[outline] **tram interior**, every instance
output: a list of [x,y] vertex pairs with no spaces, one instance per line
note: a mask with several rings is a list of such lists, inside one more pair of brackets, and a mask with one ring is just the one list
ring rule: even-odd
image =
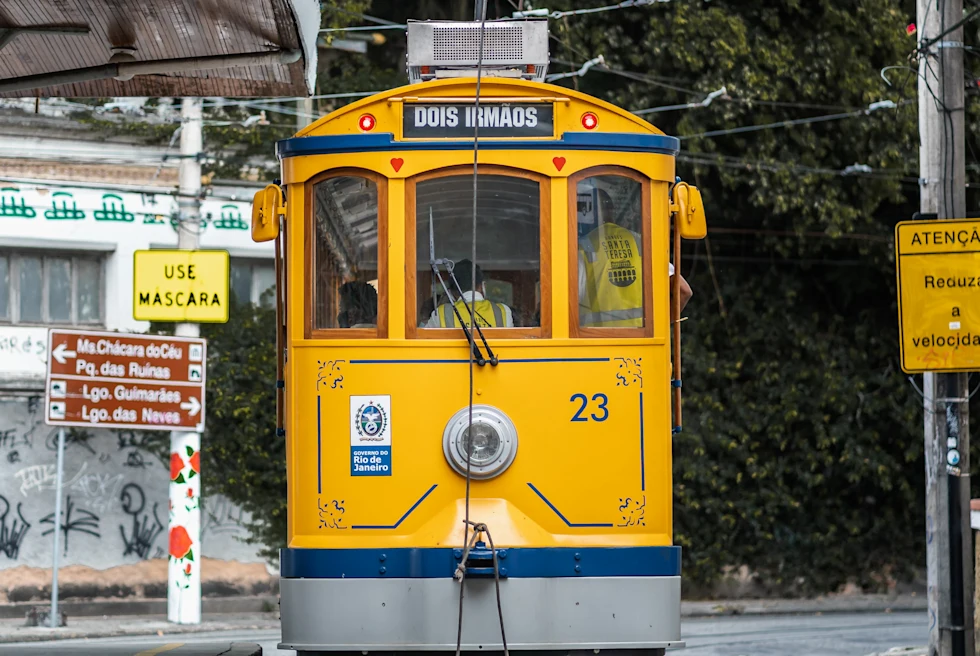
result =
[[[478,180],[476,242],[476,262],[482,271],[488,300],[505,305],[511,309],[514,327],[535,327],[540,325],[541,190],[537,180],[507,175],[480,174]],[[416,250],[416,305],[419,326],[424,327],[430,320],[434,308],[447,301],[445,291],[430,267],[430,216],[435,259],[450,259],[455,263],[472,258],[473,220],[473,177],[470,172],[429,178],[417,182],[415,188]],[[443,280],[454,298],[460,296],[442,267]],[[462,283],[464,293],[470,288]]]
[[378,187],[374,180],[357,176],[336,176],[315,182],[313,196],[316,237],[314,259],[315,280],[314,301],[314,326],[319,329],[340,328],[372,328],[377,326],[378,300]]

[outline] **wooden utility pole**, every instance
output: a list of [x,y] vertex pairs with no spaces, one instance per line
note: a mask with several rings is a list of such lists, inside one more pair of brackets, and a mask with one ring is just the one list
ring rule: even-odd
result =
[[[926,515],[930,656],[973,656],[975,652],[973,617],[973,565],[970,523],[969,431],[966,374],[925,373],[923,377],[926,484]],[[920,139],[920,209],[923,214],[936,216],[939,220],[965,217],[965,161],[963,47],[963,28],[957,25],[963,18],[962,0],[917,0],[917,29],[919,49],[918,96]]]

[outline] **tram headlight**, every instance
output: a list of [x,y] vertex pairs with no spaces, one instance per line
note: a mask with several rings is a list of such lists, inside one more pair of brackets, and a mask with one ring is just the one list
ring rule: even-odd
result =
[[469,460],[470,477],[474,479],[487,479],[495,477],[507,469],[515,459],[517,450],[517,433],[513,422],[500,410],[491,406],[481,405],[473,405],[472,429],[469,424],[469,408],[465,407],[456,413],[449,421],[444,431],[443,440],[444,453],[449,464],[459,474],[465,477],[467,469],[467,456]]
[[592,112],[587,112],[582,115],[581,121],[584,128],[588,130],[594,130],[598,125],[598,118],[596,114]]
[[464,429],[457,439],[457,448],[464,456],[469,455],[471,465],[483,466],[493,461],[498,456],[501,449],[501,441],[498,433],[494,427],[488,424],[478,423]]

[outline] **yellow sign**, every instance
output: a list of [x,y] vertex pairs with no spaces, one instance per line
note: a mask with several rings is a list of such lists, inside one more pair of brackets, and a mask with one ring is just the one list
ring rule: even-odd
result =
[[229,301],[229,256],[227,251],[153,250],[137,250],[134,255],[134,275],[133,316],[135,320],[154,321],[171,321],[195,323],[223,323],[228,321]]
[[909,221],[896,225],[896,252],[902,368],[906,373],[980,370],[980,220],[945,220],[941,221]]

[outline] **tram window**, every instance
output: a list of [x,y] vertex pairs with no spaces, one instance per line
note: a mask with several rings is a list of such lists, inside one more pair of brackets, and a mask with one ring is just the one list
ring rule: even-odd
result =
[[650,266],[643,250],[643,188],[639,181],[621,175],[599,175],[582,179],[577,183],[575,208],[578,246],[578,290],[580,327],[644,327],[644,267]]
[[[540,274],[541,189],[537,181],[521,177],[493,174],[480,174],[478,181],[476,255],[478,277],[483,279],[483,291],[477,284],[477,301],[489,301],[485,308],[477,308],[479,323],[485,327],[536,327],[541,325],[538,303]],[[434,178],[418,182],[415,189],[416,205],[416,265],[418,326],[424,328],[450,327],[457,322],[444,290],[430,268],[430,215],[432,222],[435,257],[457,262],[459,283],[467,299],[472,286],[467,264],[472,256],[472,173]],[[454,299],[460,296],[442,267],[443,279]],[[463,303],[458,303],[460,313],[468,323],[468,314]]]
[[314,289],[314,329],[351,328],[376,328],[378,323],[378,186],[372,179],[355,176],[339,176],[321,180],[313,186],[313,201],[315,232]]

